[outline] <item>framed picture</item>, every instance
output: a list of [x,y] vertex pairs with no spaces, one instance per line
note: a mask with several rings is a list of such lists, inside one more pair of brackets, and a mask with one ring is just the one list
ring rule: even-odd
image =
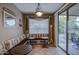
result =
[[14,27],[16,23],[16,17],[12,11],[6,8],[3,8],[3,17],[4,23],[4,27],[11,28],[9,27]]

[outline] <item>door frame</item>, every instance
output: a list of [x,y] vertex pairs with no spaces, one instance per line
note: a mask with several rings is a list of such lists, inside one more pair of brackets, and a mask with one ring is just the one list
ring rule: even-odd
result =
[[[58,12],[58,42],[57,40],[58,45],[57,46],[61,49],[68,55],[69,55],[68,50],[68,43],[69,45],[68,36],[68,26],[69,14],[69,8],[70,8],[75,5],[77,4],[75,3],[70,3],[69,5],[65,6],[62,10]],[[64,12],[66,11],[66,17],[67,15],[66,22],[66,51],[60,46],[59,45],[59,15]]]

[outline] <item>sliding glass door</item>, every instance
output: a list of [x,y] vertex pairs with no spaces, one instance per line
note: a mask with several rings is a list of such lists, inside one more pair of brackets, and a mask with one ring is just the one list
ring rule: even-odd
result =
[[59,47],[60,47],[64,50],[66,51],[66,21],[67,15],[66,17],[66,12],[62,12],[64,13],[59,14]]
[[68,18],[69,16],[68,25],[68,43],[69,41],[68,48],[68,53],[71,54],[79,54],[79,4],[77,4],[75,5],[69,9],[69,14]]
[[59,31],[58,29],[59,33],[59,38],[58,43],[59,41],[59,47],[60,47],[69,54],[75,55],[79,55],[79,4],[74,4],[76,5],[73,4],[72,6],[68,7],[65,11],[60,14],[59,15],[59,25],[58,23],[59,29],[58,27]]

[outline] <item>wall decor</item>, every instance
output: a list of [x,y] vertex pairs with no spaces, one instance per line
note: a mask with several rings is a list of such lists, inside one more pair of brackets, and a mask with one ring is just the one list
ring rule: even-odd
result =
[[4,7],[3,10],[3,17],[4,23],[4,27],[11,27],[15,26],[16,22],[16,17],[14,13],[10,10]]

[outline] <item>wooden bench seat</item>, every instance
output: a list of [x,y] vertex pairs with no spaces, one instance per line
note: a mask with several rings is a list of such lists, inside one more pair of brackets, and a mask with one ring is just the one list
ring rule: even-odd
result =
[[23,44],[21,45],[19,45],[12,49],[10,52],[12,55],[25,55],[29,53],[32,49],[32,46],[28,44],[27,45]]
[[26,39],[25,39],[22,41],[14,47],[8,51],[10,55],[25,55],[29,53],[32,49],[32,47],[29,43],[28,45]]

